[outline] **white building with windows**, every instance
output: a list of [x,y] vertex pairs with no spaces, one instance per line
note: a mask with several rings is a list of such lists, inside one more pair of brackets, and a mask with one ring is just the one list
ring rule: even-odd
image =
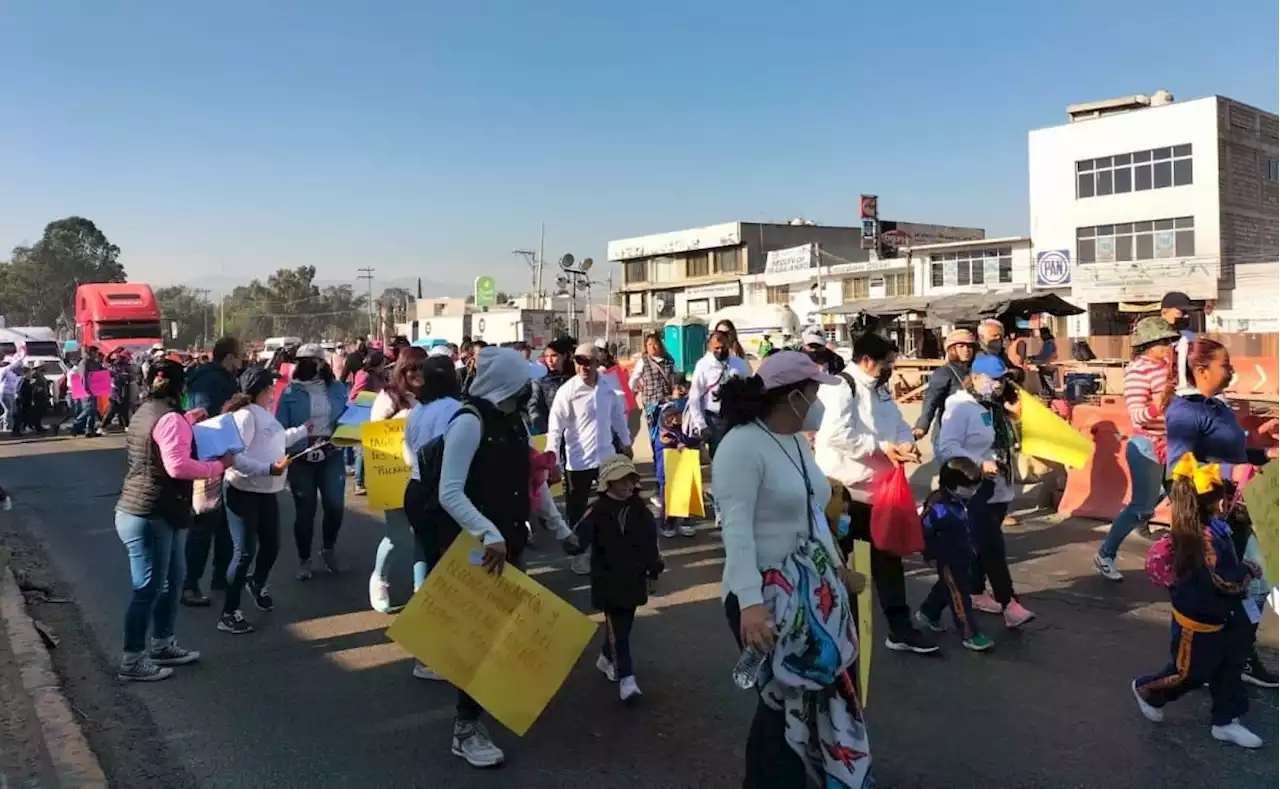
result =
[[[1032,285],[1070,287],[1070,299],[1089,311],[1070,323],[1072,336],[1114,336],[1126,334],[1134,316],[1170,290],[1181,290],[1207,307],[1209,331],[1276,331],[1280,248],[1276,114],[1216,96],[1179,103],[1162,90],[1151,96],[1134,96],[1069,107],[1067,124],[1029,132],[1029,167]],[[1038,261],[1055,274],[1046,279],[1037,268]],[[1267,289],[1239,284],[1269,281]]]

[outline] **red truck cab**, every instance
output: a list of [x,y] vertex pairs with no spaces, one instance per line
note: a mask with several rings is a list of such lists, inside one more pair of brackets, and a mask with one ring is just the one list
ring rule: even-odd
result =
[[75,296],[75,314],[77,334],[81,348],[96,345],[104,356],[114,349],[124,349],[136,356],[145,355],[152,345],[163,342],[163,336],[159,306],[149,285],[136,283],[92,283],[78,286]]

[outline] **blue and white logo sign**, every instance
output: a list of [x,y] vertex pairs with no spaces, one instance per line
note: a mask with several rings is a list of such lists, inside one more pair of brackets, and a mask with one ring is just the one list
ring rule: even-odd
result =
[[1037,252],[1035,284],[1038,288],[1054,288],[1071,286],[1070,250],[1050,250]]

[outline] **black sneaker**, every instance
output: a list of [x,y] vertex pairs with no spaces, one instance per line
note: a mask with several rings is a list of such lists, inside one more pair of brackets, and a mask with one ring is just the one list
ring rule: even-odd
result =
[[188,588],[182,590],[180,601],[181,604],[188,607],[207,607],[211,605],[211,599],[204,595],[197,589],[193,589]]
[[917,654],[931,654],[939,651],[939,646],[933,638],[926,634],[913,628],[907,628],[890,632],[885,641],[885,646],[894,651],[908,651]]
[[1242,679],[1246,682],[1262,688],[1275,688],[1280,687],[1280,681],[1275,673],[1267,668],[1255,650],[1242,673]]
[[222,614],[217,624],[217,629],[221,631],[233,634],[246,634],[254,631],[254,627],[243,615],[241,611],[237,610],[231,613],[226,613]]
[[268,612],[273,610],[273,599],[269,593],[268,589],[265,585],[261,586],[251,579],[246,582],[246,587],[255,605],[259,610]]

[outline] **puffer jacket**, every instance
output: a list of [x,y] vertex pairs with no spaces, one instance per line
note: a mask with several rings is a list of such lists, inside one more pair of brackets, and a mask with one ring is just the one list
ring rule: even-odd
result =
[[558,390],[568,379],[568,375],[555,371],[550,371],[545,377],[531,381],[532,393],[526,409],[532,435],[544,435],[547,431],[551,406]]

